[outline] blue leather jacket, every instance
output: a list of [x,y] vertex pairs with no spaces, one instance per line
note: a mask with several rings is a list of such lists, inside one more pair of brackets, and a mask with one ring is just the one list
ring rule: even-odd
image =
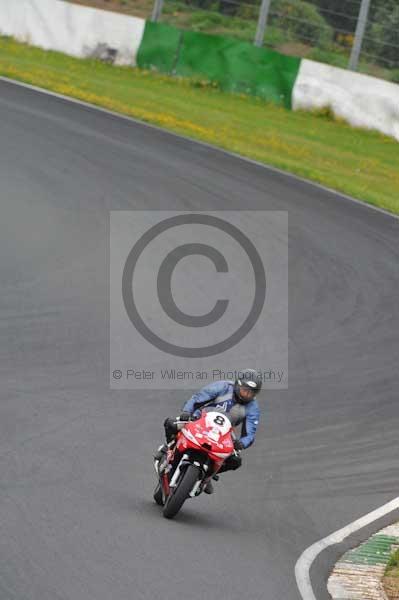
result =
[[[195,416],[199,416],[201,408],[205,406],[217,407],[221,407],[228,413],[236,403],[234,396],[234,382],[230,381],[218,381],[204,387],[198,392],[193,395],[183,406],[183,411],[188,412]],[[245,406],[245,417],[242,428],[241,437],[240,439],[245,449],[254,443],[257,427],[259,422],[260,412],[258,404],[255,398]]]

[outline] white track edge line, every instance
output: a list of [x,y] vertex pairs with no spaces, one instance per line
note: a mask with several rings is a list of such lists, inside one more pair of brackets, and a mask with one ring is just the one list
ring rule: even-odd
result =
[[310,578],[310,569],[313,562],[322,551],[328,547],[342,542],[345,538],[373,522],[393,511],[399,508],[399,497],[396,498],[358,519],[308,547],[300,556],[295,566],[295,574],[297,585],[303,600],[317,600],[314,594]]
[[30,84],[9,78],[4,76],[0,76],[0,80],[12,84],[27,88],[37,92],[45,94],[92,109],[144,126],[166,133],[177,138],[189,141],[239,159],[295,180],[328,192],[338,197],[343,198],[363,207],[383,214],[394,219],[399,220],[399,216],[384,209],[333,189],[295,174],[258,161],[194,138],[173,132],[169,130],[133,117],[121,114],[113,111],[90,103]]

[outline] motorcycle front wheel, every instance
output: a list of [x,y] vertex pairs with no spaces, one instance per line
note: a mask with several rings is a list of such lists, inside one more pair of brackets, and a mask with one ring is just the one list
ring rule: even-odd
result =
[[199,472],[197,467],[190,464],[186,468],[184,473],[173,492],[167,498],[163,511],[163,516],[166,518],[173,518],[178,513],[188,496],[194,485],[198,481]]
[[158,481],[158,483],[155,489],[153,496],[154,501],[159,505],[162,506],[164,505],[162,488],[160,483]]

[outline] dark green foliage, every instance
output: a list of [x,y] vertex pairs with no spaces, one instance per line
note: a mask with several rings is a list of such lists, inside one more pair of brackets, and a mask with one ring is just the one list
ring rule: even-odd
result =
[[393,69],[390,74],[390,80],[395,83],[399,83],[399,69]]
[[270,23],[291,34],[293,39],[307,44],[318,45],[325,48],[332,40],[332,30],[325,20],[319,13],[316,7],[309,3],[302,0],[272,0]]
[[[399,0],[372,0],[369,11],[368,20],[368,25],[363,45],[363,50],[374,57],[376,62],[382,66],[388,68],[399,67]],[[332,27],[334,40],[338,45],[349,50],[352,46],[361,4],[361,0],[356,1],[340,0],[309,0],[313,7],[318,10],[323,19]],[[321,39],[315,40],[313,44],[325,49],[325,34],[322,34]],[[289,0],[273,0],[276,6],[284,5]],[[295,0],[291,4],[296,4]]]
[[325,19],[334,29],[336,34],[344,32],[354,32],[359,11],[360,3],[361,0],[359,0],[359,4],[345,0],[310,0],[319,10]]
[[386,5],[380,7],[376,13],[374,21],[369,29],[368,37],[365,44],[367,52],[376,56],[377,62],[383,66],[394,68],[399,67],[399,5],[392,7],[391,3],[388,1]]

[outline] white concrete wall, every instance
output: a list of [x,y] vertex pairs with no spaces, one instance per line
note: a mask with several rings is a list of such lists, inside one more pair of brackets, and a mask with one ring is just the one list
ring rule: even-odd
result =
[[304,59],[301,63],[297,79],[293,91],[292,105],[294,110],[300,109],[309,110],[330,107],[335,115],[344,119],[354,126],[378,130],[399,140],[399,85],[387,81],[320,63]]
[[102,53],[106,55],[108,49],[116,51],[115,64],[135,65],[137,52],[144,32],[145,20],[138,18],[72,4],[61,0],[0,0],[0,33],[45,49],[54,50],[78,57],[86,57]]

